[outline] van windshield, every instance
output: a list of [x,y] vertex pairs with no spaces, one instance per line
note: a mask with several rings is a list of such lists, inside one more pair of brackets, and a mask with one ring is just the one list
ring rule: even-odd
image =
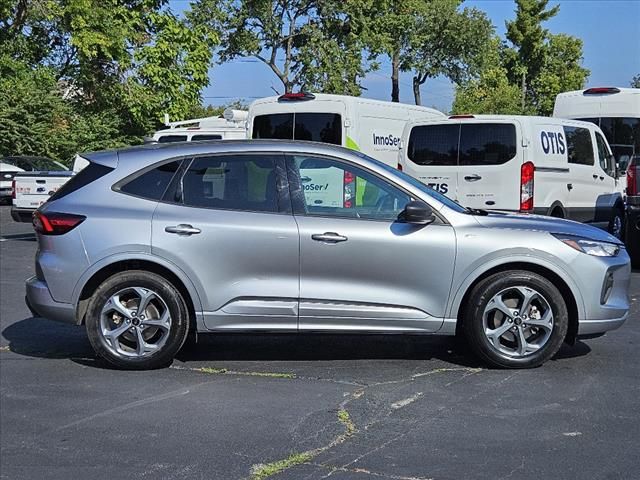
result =
[[629,160],[640,152],[640,118],[628,117],[603,117],[599,118],[581,118],[577,120],[590,122],[599,125],[613,152],[618,164],[619,171],[622,173],[626,170]]
[[440,193],[413,177],[399,170],[384,163],[374,159],[360,152],[354,151],[352,153],[374,163],[388,172],[393,175],[400,178],[418,189],[422,192],[432,197],[449,208],[459,213],[468,213],[468,209]]
[[342,132],[341,115],[330,113],[284,113],[261,115],[254,117],[252,139],[277,139],[314,141],[338,145],[342,145]]

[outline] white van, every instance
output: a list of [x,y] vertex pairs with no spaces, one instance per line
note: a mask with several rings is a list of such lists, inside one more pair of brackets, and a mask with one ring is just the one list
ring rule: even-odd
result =
[[[250,139],[276,139],[316,141],[343,146],[361,152],[393,167],[397,167],[397,154],[401,135],[407,122],[416,119],[447,118],[442,112],[426,107],[347,96],[326,94],[293,93],[256,100],[250,105],[247,126]],[[359,204],[367,193],[367,186],[362,179],[343,179],[341,169],[302,169],[305,194],[313,197],[313,202],[318,205],[348,204],[353,201]]]
[[624,175],[631,158],[640,155],[640,88],[597,87],[584,90],[560,93],[556,98],[553,117],[577,119],[594,123],[600,127],[608,141],[615,157],[620,175]]
[[209,117],[173,122],[168,122],[168,116],[165,116],[165,123],[169,128],[160,130],[154,133],[151,141],[162,143],[189,141],[218,140],[235,139],[247,139],[246,127],[247,111],[243,110],[227,109],[223,113],[223,118],[217,117]]
[[445,120],[410,122],[403,133],[399,159],[399,168],[463,205],[471,208],[526,212],[572,219],[597,225],[620,237],[624,210],[611,150],[601,130],[592,123],[543,117],[520,116],[460,115]]

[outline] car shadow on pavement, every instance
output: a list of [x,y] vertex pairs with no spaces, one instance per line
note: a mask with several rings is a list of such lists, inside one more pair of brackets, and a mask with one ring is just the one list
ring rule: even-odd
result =
[[[463,367],[479,367],[483,366],[472,353],[464,341],[453,337],[421,335],[341,334],[311,334],[222,333],[199,335],[197,344],[191,341],[178,353],[177,359],[183,363],[209,361],[320,361],[343,360],[427,360],[436,359]],[[9,350],[20,355],[43,358],[68,359],[80,364],[97,368],[111,368],[107,363],[97,358],[90,345],[84,328],[39,318],[28,318],[12,324],[2,331],[2,335],[9,344]],[[590,347],[579,340],[574,346],[564,345],[553,360],[559,360],[583,356],[591,351]]]

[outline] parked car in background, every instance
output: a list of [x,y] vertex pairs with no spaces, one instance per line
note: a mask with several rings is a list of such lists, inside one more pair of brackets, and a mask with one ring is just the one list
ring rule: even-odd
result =
[[[15,160],[15,164],[23,167],[23,171],[15,173],[12,179],[11,193],[12,203],[11,215],[14,221],[25,222],[31,222],[31,217],[34,211],[41,205],[75,173],[60,163],[44,157],[14,157],[20,160]],[[78,163],[76,159],[74,166]]]
[[[583,90],[560,93],[556,98],[553,116],[561,118],[577,119],[594,123],[600,127],[608,141],[616,159],[618,172],[624,177],[630,160],[636,155],[640,155],[640,89],[636,88],[599,87]],[[624,193],[625,182],[618,184]]]
[[13,182],[15,175],[24,172],[31,172],[38,171],[42,169],[62,170],[66,170],[65,166],[57,162],[46,157],[36,156],[8,156],[0,158],[0,200],[4,203],[11,203],[13,192]]
[[627,171],[626,219],[625,224],[626,235],[625,240],[632,264],[636,268],[640,268],[640,155],[636,155],[630,160]]
[[[254,140],[153,145],[85,155],[91,164],[66,183],[33,217],[39,243],[34,276],[27,281],[27,303],[36,315],[86,325],[89,341],[100,356],[118,367],[137,369],[161,367],[171,362],[192,329],[201,333],[225,331],[427,333],[450,335],[463,331],[475,353],[491,365],[513,368],[536,367],[552,357],[565,341],[572,343],[579,335],[593,336],[621,326],[628,315],[629,258],[621,241],[601,230],[582,224],[547,217],[486,212],[467,209],[393,167],[355,151],[320,143]],[[318,204],[314,195],[303,187],[307,171],[341,170],[343,178],[364,179],[373,193],[360,204]]]
[[592,123],[546,117],[490,115],[457,115],[447,119],[409,122],[402,136],[402,145],[399,155],[399,168],[463,205],[474,208],[539,214],[589,223],[607,230],[618,238],[622,238],[624,203],[618,186],[619,180],[610,148],[601,130]]
[[246,127],[247,111],[227,108],[223,113],[223,118],[217,117],[209,117],[187,120],[172,122],[168,122],[168,115],[164,123],[170,128],[159,130],[151,138],[152,142],[166,143],[190,141],[244,139],[247,137]]

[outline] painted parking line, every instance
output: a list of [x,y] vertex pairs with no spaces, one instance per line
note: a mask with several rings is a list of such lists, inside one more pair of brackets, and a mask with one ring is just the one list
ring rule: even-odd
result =
[[12,240],[21,240],[34,239],[35,241],[35,233],[31,232],[33,233],[24,233],[14,234],[4,235],[0,236],[0,242],[2,242]]

